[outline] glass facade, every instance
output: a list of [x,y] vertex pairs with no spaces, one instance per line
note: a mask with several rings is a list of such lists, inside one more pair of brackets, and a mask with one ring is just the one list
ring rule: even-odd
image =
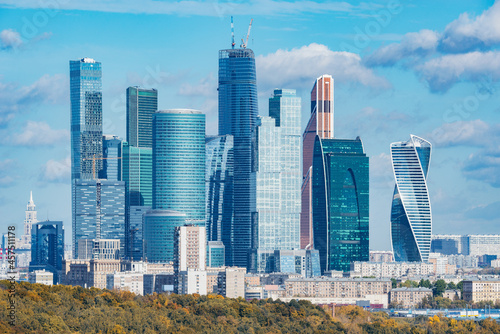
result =
[[50,266],[57,270],[62,270],[62,261],[64,257],[64,230],[62,221],[50,221],[46,221],[37,223],[32,225],[31,258],[30,266]]
[[300,229],[301,239],[300,243],[302,248],[312,248],[314,243],[312,223],[313,222],[312,209],[312,176],[313,154],[316,136],[318,136],[322,139],[334,139],[334,79],[329,75],[321,75],[316,81],[311,92],[311,115],[307,125],[303,134],[303,153],[302,157],[303,161],[303,181],[301,191],[301,218]]
[[186,222],[197,225],[205,225],[205,115],[199,111],[183,109],[159,111],[154,114],[153,142],[153,208],[178,211],[186,214]]
[[128,252],[127,257],[134,261],[138,261],[143,260],[143,215],[151,209],[151,207],[145,206],[131,206],[127,208],[129,213],[128,219],[127,238]]
[[205,171],[206,183],[206,215],[207,241],[221,241],[225,247],[225,263],[233,263],[231,255],[233,219],[233,175],[234,171],[233,158],[233,136],[229,135],[213,137],[206,137],[206,167]]
[[220,241],[208,241],[207,248],[207,266],[215,268],[216,267],[223,267],[225,264],[225,249],[224,244]]
[[431,245],[432,226],[431,207],[426,181],[430,162],[431,150],[431,143],[419,137],[411,135],[408,142],[391,143],[391,157],[396,183],[392,202],[391,217],[391,230],[392,244],[395,260],[408,262],[415,261],[427,262]]
[[[101,78],[102,74],[101,63],[89,58],[83,58],[82,60],[70,61],[70,89],[71,111],[71,156],[72,180],[77,179],[93,179],[93,157],[102,158],[102,87]],[[95,168],[96,176],[102,170],[102,160],[95,160]]]
[[186,214],[177,211],[167,210],[151,210],[143,215],[143,223],[144,228],[143,232],[144,242],[144,258],[149,262],[166,263],[174,261],[174,246],[175,228],[186,224]]
[[321,268],[322,272],[333,270],[342,271],[349,271],[351,262],[369,260],[369,159],[365,153],[361,139],[352,140],[336,139],[321,139],[317,136],[314,149],[312,172],[312,192],[314,247],[319,250]]
[[103,135],[103,168],[100,173],[99,178],[114,181],[121,181],[122,177],[121,173],[122,171],[122,142],[120,138],[116,136],[110,135]]
[[75,180],[73,186],[73,197],[75,201],[73,208],[73,257],[77,259],[78,253],[78,240],[83,239],[115,239],[120,240],[121,247],[120,252],[121,256],[124,256],[125,234],[125,182],[121,181],[95,180]]
[[298,249],[296,250],[276,250],[274,253],[274,261],[275,263],[274,272],[291,273],[299,274],[306,278],[320,276],[321,274],[318,250],[304,250]]
[[252,221],[255,217],[255,182],[251,179],[252,167],[252,133],[257,121],[258,109],[257,87],[254,52],[249,49],[230,49],[219,51],[219,66],[218,81],[219,103],[219,135],[232,135],[234,140],[234,193],[233,197],[234,209],[232,246],[225,251],[233,253],[228,257],[233,261],[226,264],[244,267],[247,266],[249,252],[251,248],[251,237]]
[[300,127],[301,101],[295,94],[295,90],[276,89],[269,101],[269,117],[260,117],[256,132],[255,146],[256,150],[255,165],[256,195],[256,210],[257,214],[253,228],[253,254],[261,254],[261,259],[256,255],[252,256],[251,270],[258,272],[272,271],[272,266],[266,263],[276,250],[291,250],[300,248],[300,226],[301,194],[300,190],[302,181],[301,160],[301,131]]
[[127,108],[126,117],[126,121],[127,141],[131,147],[139,147],[152,148],[152,123],[153,115],[158,109],[158,94],[156,89],[144,89],[137,87],[128,87],[126,93]]

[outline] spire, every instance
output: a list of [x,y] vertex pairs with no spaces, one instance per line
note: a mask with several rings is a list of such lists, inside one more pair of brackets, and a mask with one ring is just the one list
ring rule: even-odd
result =
[[30,203],[34,202],[33,201],[32,195],[32,191],[30,191]]

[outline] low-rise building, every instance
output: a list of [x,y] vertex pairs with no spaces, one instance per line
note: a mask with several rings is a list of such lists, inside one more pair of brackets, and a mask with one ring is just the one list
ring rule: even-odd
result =
[[476,303],[482,301],[491,301],[496,302],[500,301],[500,280],[467,280],[463,282],[463,294],[464,300]]
[[135,272],[116,272],[111,274],[107,274],[107,284],[106,288],[110,290],[129,291],[138,295],[144,295],[144,274]]
[[452,300],[457,300],[461,299],[461,294],[460,290],[453,289],[451,290],[445,290],[443,294],[443,297]]
[[236,298],[240,297],[245,298],[245,280],[246,268],[236,267],[227,267],[219,273],[218,286],[218,293],[223,296],[229,298]]
[[41,270],[36,270],[32,272],[29,272],[28,277],[29,284],[30,283],[36,283],[48,285],[50,286],[53,285],[53,273],[49,271]]
[[356,261],[351,264],[351,276],[384,278],[397,278],[405,276],[412,276],[421,275],[425,276],[434,274],[434,265],[429,263],[419,262],[366,262]]
[[285,282],[286,297],[307,297],[344,298],[362,298],[368,295],[379,295],[386,294],[392,289],[392,283],[390,279],[347,278],[339,278],[319,277],[321,278],[297,279],[290,279]]
[[204,270],[190,269],[188,268],[187,270],[178,272],[177,275],[177,280],[178,280],[176,293],[181,294],[192,294],[207,295],[207,272]]
[[401,288],[395,288],[390,291],[390,303],[396,304],[400,306],[405,308],[416,307],[424,298],[428,297],[432,297],[433,294],[431,289],[422,287],[418,288],[408,288],[405,287]]

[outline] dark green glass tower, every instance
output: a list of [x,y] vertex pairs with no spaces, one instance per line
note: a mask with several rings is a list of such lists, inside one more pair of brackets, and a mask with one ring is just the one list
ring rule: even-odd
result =
[[352,261],[369,261],[369,159],[365,154],[362,142],[359,137],[354,140],[338,139],[321,139],[317,136],[315,141],[313,159],[313,179],[312,192],[314,247],[319,250],[321,269],[322,273],[332,270],[349,271]]

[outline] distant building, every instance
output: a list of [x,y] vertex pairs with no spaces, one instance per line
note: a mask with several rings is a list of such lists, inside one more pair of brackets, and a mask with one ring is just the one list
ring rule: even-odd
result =
[[206,167],[205,171],[206,189],[206,216],[207,238],[209,242],[222,242],[225,249],[225,263],[233,263],[232,257],[233,253],[231,249],[233,242],[232,235],[234,212],[233,202],[234,178],[234,141],[232,135],[226,135],[215,137],[206,137]]
[[145,260],[149,262],[157,262],[164,263],[173,262],[175,258],[174,253],[175,228],[186,224],[186,214],[177,211],[169,210],[150,210],[143,215],[143,229],[144,251],[143,255]]
[[311,92],[311,115],[307,125],[303,134],[303,152],[302,156],[303,162],[302,170],[303,176],[303,180],[301,188],[301,198],[300,249],[312,248],[314,242],[313,238],[312,193],[312,174],[313,156],[315,141],[317,136],[321,139],[334,139],[334,79],[329,75],[325,74],[317,78]]
[[435,268],[433,264],[420,262],[366,262],[356,261],[351,264],[351,275],[363,277],[390,278],[398,278],[408,276],[427,276],[435,274]]
[[78,248],[78,241],[81,239],[113,239],[120,240],[120,256],[124,256],[125,234],[125,181],[112,181],[97,179],[95,180],[76,180],[73,184],[73,197],[74,201],[73,210],[73,257],[76,259],[79,253]]
[[126,91],[126,123],[127,141],[131,147],[152,148],[152,123],[153,115],[158,109],[158,93],[156,89],[144,89],[137,87],[128,87]]
[[370,251],[370,262],[394,262],[394,256],[392,252],[393,251]]
[[467,235],[468,243],[468,255],[496,255],[500,257],[500,235]]
[[395,288],[390,291],[390,303],[394,303],[399,305],[405,308],[416,307],[420,303],[421,303],[424,298],[428,298],[433,296],[432,289],[420,287],[421,288],[408,288],[404,287],[402,288]]
[[62,269],[62,263],[64,256],[64,230],[62,221],[48,221],[39,222],[32,225],[32,230],[31,235],[32,239],[31,244],[31,260],[29,270],[32,271],[44,269],[45,271],[53,273],[54,284],[58,282],[58,271]]
[[443,298],[447,298],[451,300],[457,300],[461,299],[461,294],[460,290],[456,290],[456,289],[454,290],[445,290],[443,294]]
[[28,279],[29,283],[35,284],[36,283],[40,284],[49,285],[50,286],[54,284],[54,275],[52,272],[43,270],[37,270],[30,272],[28,275]]
[[463,299],[469,302],[477,303],[483,301],[491,301],[495,303],[500,301],[500,280],[467,280],[463,281]]
[[492,260],[491,263],[491,267],[496,268],[500,268],[500,259],[495,259],[497,260]]
[[256,212],[253,229],[255,233],[252,242],[252,256],[250,266],[252,271],[261,273],[273,271],[273,258],[275,250],[285,250],[300,249],[300,191],[302,178],[301,173],[301,128],[300,124],[301,106],[301,99],[296,96],[295,90],[289,89],[274,89],[274,95],[269,100],[269,117],[259,117],[255,131],[255,160],[253,172],[256,184]]
[[203,270],[188,269],[184,271],[180,271],[177,275],[177,281],[174,287],[176,293],[181,294],[192,294],[207,295],[207,272]]
[[107,288],[107,274],[118,272],[120,271],[121,265],[120,260],[97,260],[63,260],[63,268],[61,272],[61,284],[68,285],[77,285],[88,288],[93,287],[103,289]]
[[224,244],[220,241],[208,241],[207,246],[207,266],[210,267],[216,268],[225,266],[225,248]]
[[106,288],[110,290],[125,291],[129,291],[135,294],[140,295],[144,294],[144,273],[128,272],[114,272],[116,273],[106,274]]
[[120,259],[120,240],[114,239],[80,239],[78,242],[78,259],[83,260],[99,259],[104,260],[116,260]]
[[449,255],[464,254],[464,251],[468,251],[464,245],[464,236],[458,235],[432,235],[431,248],[431,252],[436,253],[440,253],[444,255]]
[[37,218],[37,214],[36,207],[33,201],[32,193],[30,190],[30,199],[27,206],[25,213],[24,228],[24,233],[21,237],[21,245],[15,247],[17,248],[31,249],[31,239],[32,225],[38,222]]
[[245,297],[245,280],[246,268],[236,267],[226,267],[225,269],[219,272],[218,283],[218,294],[219,294],[227,298],[232,298]]
[[145,206],[129,206],[128,209],[128,234],[127,239],[128,237],[127,247],[129,252],[127,258],[133,261],[143,260],[144,258],[143,247],[144,249],[143,238],[143,225],[144,215],[152,208]]
[[431,145],[428,141],[410,134],[410,141],[391,143],[391,159],[396,183],[393,197],[391,215],[391,226],[392,244],[394,255],[396,261],[414,261],[427,262],[431,246],[432,224],[431,205],[427,185],[427,179],[431,155]]
[[174,272],[186,271],[188,269],[205,270],[206,266],[207,245],[206,238],[206,230],[204,226],[191,226],[179,226],[175,227],[174,252]]
[[321,267],[322,272],[333,270],[350,271],[351,261],[369,261],[369,159],[365,153],[362,141],[359,137],[354,140],[340,139],[323,139],[316,137],[313,160],[312,191],[314,235],[314,248],[319,250]]
[[320,276],[321,272],[319,254],[319,250],[313,250],[298,249],[294,250],[274,250],[274,268],[273,272],[278,273],[294,273],[302,275],[302,277],[306,278]]

